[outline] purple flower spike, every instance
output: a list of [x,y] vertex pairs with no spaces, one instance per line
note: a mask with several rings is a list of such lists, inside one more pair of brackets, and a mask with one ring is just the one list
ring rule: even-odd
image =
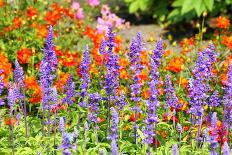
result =
[[90,81],[89,74],[89,66],[91,62],[89,53],[88,46],[86,46],[80,66],[82,78],[81,76],[81,83],[82,81],[80,88],[81,86],[81,92],[80,94],[82,98],[82,100],[80,104],[81,107],[85,107],[86,106],[85,99],[87,97],[88,93],[87,91],[89,86]]
[[111,151],[112,155],[118,155],[118,147],[115,139],[113,139],[111,143]]
[[216,107],[220,105],[220,98],[218,96],[218,91],[214,91],[212,95],[210,97],[208,103],[208,105],[212,107]]
[[26,87],[24,85],[24,73],[22,68],[18,62],[19,61],[15,60],[15,64],[14,75],[14,80],[16,84],[19,84],[22,88]]
[[178,147],[177,144],[174,144],[172,147],[172,155],[179,155],[178,151]]
[[218,136],[217,130],[218,132],[217,123],[217,114],[215,111],[212,116],[211,125],[211,134],[209,138],[210,148],[210,155],[216,155],[218,154],[216,150],[218,146],[217,138]]
[[97,123],[97,116],[99,112],[99,103],[102,99],[101,95],[98,94],[98,93],[94,93],[90,95],[89,103],[88,106],[89,110],[88,117],[91,122],[96,123]]
[[65,86],[66,96],[63,100],[63,103],[67,103],[71,105],[73,104],[73,99],[76,95],[75,90],[75,83],[73,81],[72,75],[70,74],[67,81]]
[[227,142],[224,142],[223,149],[223,155],[231,155],[231,151]]
[[53,30],[52,26],[49,26],[48,34],[47,37],[45,45],[45,48],[43,49],[44,53],[44,59],[48,62],[50,63],[50,68],[51,66],[52,71],[56,71],[54,70],[56,69],[58,65],[58,61],[54,50],[53,37]]

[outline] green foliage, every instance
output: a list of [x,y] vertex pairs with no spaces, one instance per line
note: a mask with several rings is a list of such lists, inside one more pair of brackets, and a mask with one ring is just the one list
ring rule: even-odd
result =
[[213,16],[218,15],[218,14],[223,12],[223,13],[227,11],[227,7],[231,7],[232,1],[230,0],[175,0],[171,1],[165,0],[159,1],[161,0],[125,0],[125,1],[128,5],[129,11],[130,13],[145,14],[153,16],[156,19],[161,22],[175,23],[183,21],[188,21],[196,17],[200,17],[204,12],[209,12],[211,16]]

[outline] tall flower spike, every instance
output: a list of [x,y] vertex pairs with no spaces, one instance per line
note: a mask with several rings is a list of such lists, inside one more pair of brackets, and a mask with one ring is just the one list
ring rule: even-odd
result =
[[178,147],[177,144],[174,144],[172,147],[172,155],[179,155],[178,151]]
[[111,139],[115,139],[115,141],[118,137],[118,131],[119,117],[117,111],[116,112],[115,108],[112,107],[111,109],[112,111],[112,120],[111,133],[110,137]]
[[66,97],[63,99],[63,103],[67,103],[71,105],[72,103],[73,105],[73,99],[76,95],[75,88],[75,83],[73,81],[72,75],[70,74],[66,83],[65,89],[66,93]]
[[14,80],[16,84],[19,84],[23,89],[24,87],[24,73],[22,68],[18,62],[19,61],[15,60],[15,64],[14,75]]
[[179,108],[178,99],[175,93],[175,91],[172,85],[172,83],[169,75],[167,75],[166,78],[166,86],[165,90],[166,98],[166,106],[171,108],[172,107],[176,109]]
[[88,115],[89,121],[90,121],[96,124],[97,122],[97,116],[99,112],[99,103],[102,99],[101,95],[100,95],[97,93],[92,93],[94,94],[90,94],[90,97],[88,107],[89,111]]
[[53,30],[52,26],[49,26],[48,34],[47,37],[45,45],[45,48],[43,49],[44,53],[44,59],[46,59],[46,61],[50,62],[50,65],[52,66],[50,66],[53,71],[57,68],[58,64],[58,61],[54,50],[53,37]]
[[210,97],[208,103],[208,105],[212,107],[216,107],[220,105],[220,98],[218,96],[218,91],[214,91],[212,95]]
[[118,155],[118,147],[115,139],[114,138],[111,142],[111,151],[112,155]]
[[[0,95],[1,95],[4,88],[3,78],[4,77],[0,76]],[[4,105],[5,104],[3,100],[2,99],[1,97],[0,100],[0,106]],[[4,72],[2,71],[4,70],[0,69],[0,75]]]
[[223,155],[232,155],[230,154],[231,152],[231,151],[227,142],[224,142],[223,149]]
[[217,120],[217,114],[215,111],[212,116],[211,125],[210,129],[211,133],[209,140],[210,146],[210,155],[217,155],[217,151],[216,150],[218,146],[217,137],[218,139],[218,135]]
[[81,76],[81,92],[80,94],[82,98],[82,100],[80,104],[81,107],[85,107],[86,106],[85,99],[87,97],[88,93],[88,89],[90,81],[89,74],[89,66],[91,62],[89,53],[88,46],[86,46],[85,51],[84,51],[82,60],[80,64],[81,74],[82,78]]
[[13,105],[14,107],[15,101],[14,88],[11,83],[10,83],[8,87],[8,96],[7,97],[8,105],[10,108],[10,112],[12,115],[13,109]]
[[65,124],[64,117],[60,117],[59,120],[59,127],[62,134],[65,133]]

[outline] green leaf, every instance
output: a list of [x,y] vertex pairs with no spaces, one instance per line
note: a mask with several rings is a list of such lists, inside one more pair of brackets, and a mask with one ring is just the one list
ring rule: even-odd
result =
[[212,11],[214,3],[214,0],[204,0],[204,2],[206,6],[209,11]]
[[194,0],[185,0],[183,3],[183,5],[181,11],[181,15],[184,15],[186,13],[191,11],[191,9],[192,11],[194,7],[193,4]]
[[145,11],[147,8],[148,1],[146,0],[140,0],[139,3],[140,9],[143,11]]
[[129,13],[133,13],[136,12],[139,8],[139,1],[137,0],[135,1],[134,2],[130,4],[129,9]]
[[199,1],[195,1],[194,6],[194,8],[196,12],[198,17],[204,12],[202,11],[205,11],[206,10],[205,5],[203,0],[197,0]]
[[177,16],[181,14],[180,13],[179,9],[176,9],[172,10],[169,14],[167,18],[170,19],[172,19]]
[[183,4],[184,0],[177,0],[173,2],[172,5],[174,7],[181,7]]

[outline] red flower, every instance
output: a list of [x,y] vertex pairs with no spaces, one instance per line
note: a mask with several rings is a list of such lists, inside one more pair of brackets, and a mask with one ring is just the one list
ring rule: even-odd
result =
[[219,16],[216,20],[216,27],[223,29],[229,29],[230,25],[230,20],[229,19],[225,17]]
[[29,60],[32,53],[28,48],[24,47],[23,47],[18,51],[17,52],[17,58],[20,64],[23,64],[28,63]]
[[27,17],[30,19],[32,19],[38,16],[38,12],[37,9],[31,6],[27,8]]

